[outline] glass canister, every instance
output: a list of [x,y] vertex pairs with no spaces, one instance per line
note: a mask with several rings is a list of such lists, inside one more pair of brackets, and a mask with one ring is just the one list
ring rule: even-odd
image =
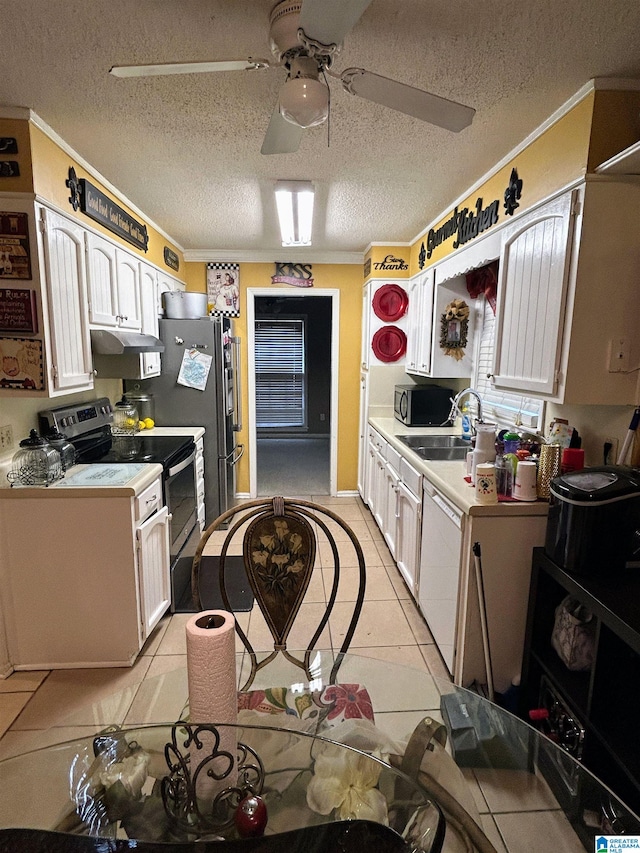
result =
[[11,485],[33,486],[48,485],[63,477],[61,460],[59,452],[45,441],[34,429],[30,433],[29,437],[20,441],[19,450],[13,455],[11,471],[6,475]]
[[155,422],[155,414],[154,399],[153,395],[142,391],[140,385],[136,384],[132,390],[127,390],[123,395],[123,399],[135,406],[137,409],[139,419],[144,420],[149,418]]
[[537,497],[545,499],[549,499],[550,495],[550,481],[561,474],[561,446],[552,444],[541,445],[536,482]]
[[57,450],[60,455],[62,468],[64,473],[75,464],[76,453],[73,444],[69,441],[65,435],[53,429],[45,438],[48,444],[52,447]]
[[111,431],[113,435],[132,436],[138,431],[139,418],[136,406],[131,402],[123,398],[121,401],[115,403],[113,414],[113,419],[111,427]]

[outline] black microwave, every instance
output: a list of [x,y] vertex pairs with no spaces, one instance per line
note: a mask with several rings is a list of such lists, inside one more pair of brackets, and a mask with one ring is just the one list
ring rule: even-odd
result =
[[452,399],[455,395],[454,390],[435,385],[395,385],[394,413],[395,418],[408,426],[448,426],[452,424],[449,418],[452,406]]

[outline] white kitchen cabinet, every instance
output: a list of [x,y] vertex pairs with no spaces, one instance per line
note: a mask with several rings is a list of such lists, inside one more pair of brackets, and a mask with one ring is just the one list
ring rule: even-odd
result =
[[418,582],[422,510],[422,475],[402,457],[400,461],[399,477],[397,485],[397,513],[396,551],[395,558],[398,569],[413,596],[417,601],[418,595]]
[[406,373],[433,378],[463,378],[470,377],[472,370],[474,319],[471,311],[467,323],[467,344],[462,357],[458,359],[445,353],[440,344],[442,317],[449,303],[456,299],[463,299],[469,304],[471,300],[467,293],[465,276],[458,276],[448,281],[439,281],[437,267],[432,267],[415,278],[410,287],[409,296],[409,318],[406,365]]
[[563,328],[563,317],[568,283],[575,197],[574,193],[568,193],[524,216],[505,229],[499,265],[498,298],[493,377],[496,387],[552,396],[557,387]]
[[170,557],[168,514],[167,506],[140,524],[136,529],[137,553],[137,569],[139,578],[141,622],[143,630],[143,640],[147,638],[170,604],[170,580],[167,568]]
[[[157,308],[157,272],[154,267],[144,262],[139,262],[140,299],[141,313],[141,332],[158,338],[159,326]],[[161,357],[159,352],[140,353],[140,378],[149,378],[153,376],[159,376],[161,372]]]
[[120,328],[140,331],[141,327],[140,306],[140,263],[138,257],[117,247],[116,250],[116,263],[118,306],[118,324]]
[[[155,479],[137,496],[129,488],[68,488],[60,487],[1,490],[0,535],[3,545],[2,583],[9,657],[15,669],[41,669],[131,665],[158,621],[169,606],[169,523],[167,507],[163,506],[161,477]],[[46,519],[46,533],[34,534],[34,526]]]
[[640,183],[617,180],[594,179],[522,216],[504,229],[499,271],[493,382],[497,388],[523,392],[563,404],[630,405],[637,403],[637,370],[640,365],[640,346],[637,333],[640,304],[637,275],[640,264],[640,250],[637,244],[637,211],[640,207]]
[[89,284],[89,316],[91,324],[98,327],[115,327],[139,331],[141,327],[140,306],[139,260],[136,256],[119,248],[115,243],[91,231],[86,231],[88,280]]
[[79,224],[47,208],[36,205],[35,210],[40,222],[38,239],[41,258],[44,262],[44,286],[41,290],[45,340],[45,352],[44,361],[48,380],[47,387],[50,395],[93,389],[93,375],[87,307],[87,284],[84,242],[84,231]]
[[409,286],[409,320],[407,334],[407,353],[405,366],[408,373],[426,376],[430,376],[432,341],[434,270],[430,269],[413,278]]
[[369,369],[369,363],[371,324],[371,292],[372,286],[371,282],[366,282],[363,288],[362,316],[361,333],[361,369],[364,371]]
[[359,416],[359,443],[358,466],[358,491],[363,501],[367,504],[367,485],[369,474],[368,470],[370,456],[368,452],[368,422],[369,400],[369,379],[367,371],[363,370],[360,377]]

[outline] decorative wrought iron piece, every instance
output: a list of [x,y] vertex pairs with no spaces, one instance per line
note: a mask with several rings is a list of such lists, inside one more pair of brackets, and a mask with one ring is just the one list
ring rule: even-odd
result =
[[[213,724],[193,725],[180,721],[171,728],[171,741],[165,745],[164,754],[170,773],[161,780],[161,792],[164,809],[168,817],[184,830],[197,834],[226,831],[233,826],[235,811],[241,801],[248,795],[258,795],[262,792],[265,776],[264,766],[256,752],[246,744],[238,742],[236,757],[224,750],[219,750],[220,734]],[[198,779],[204,775],[221,782],[229,776],[235,767],[237,771],[237,783],[221,790],[210,802],[199,800],[196,794]],[[213,736],[213,743],[208,754],[193,768],[191,762],[194,749],[203,749],[203,732]],[[225,769],[216,772],[212,763],[227,760]]]

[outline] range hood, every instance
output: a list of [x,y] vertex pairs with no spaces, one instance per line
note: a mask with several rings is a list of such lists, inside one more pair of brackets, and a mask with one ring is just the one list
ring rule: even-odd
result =
[[155,336],[134,331],[90,329],[92,351],[96,354],[103,355],[117,355],[153,352],[164,352],[164,344]]

